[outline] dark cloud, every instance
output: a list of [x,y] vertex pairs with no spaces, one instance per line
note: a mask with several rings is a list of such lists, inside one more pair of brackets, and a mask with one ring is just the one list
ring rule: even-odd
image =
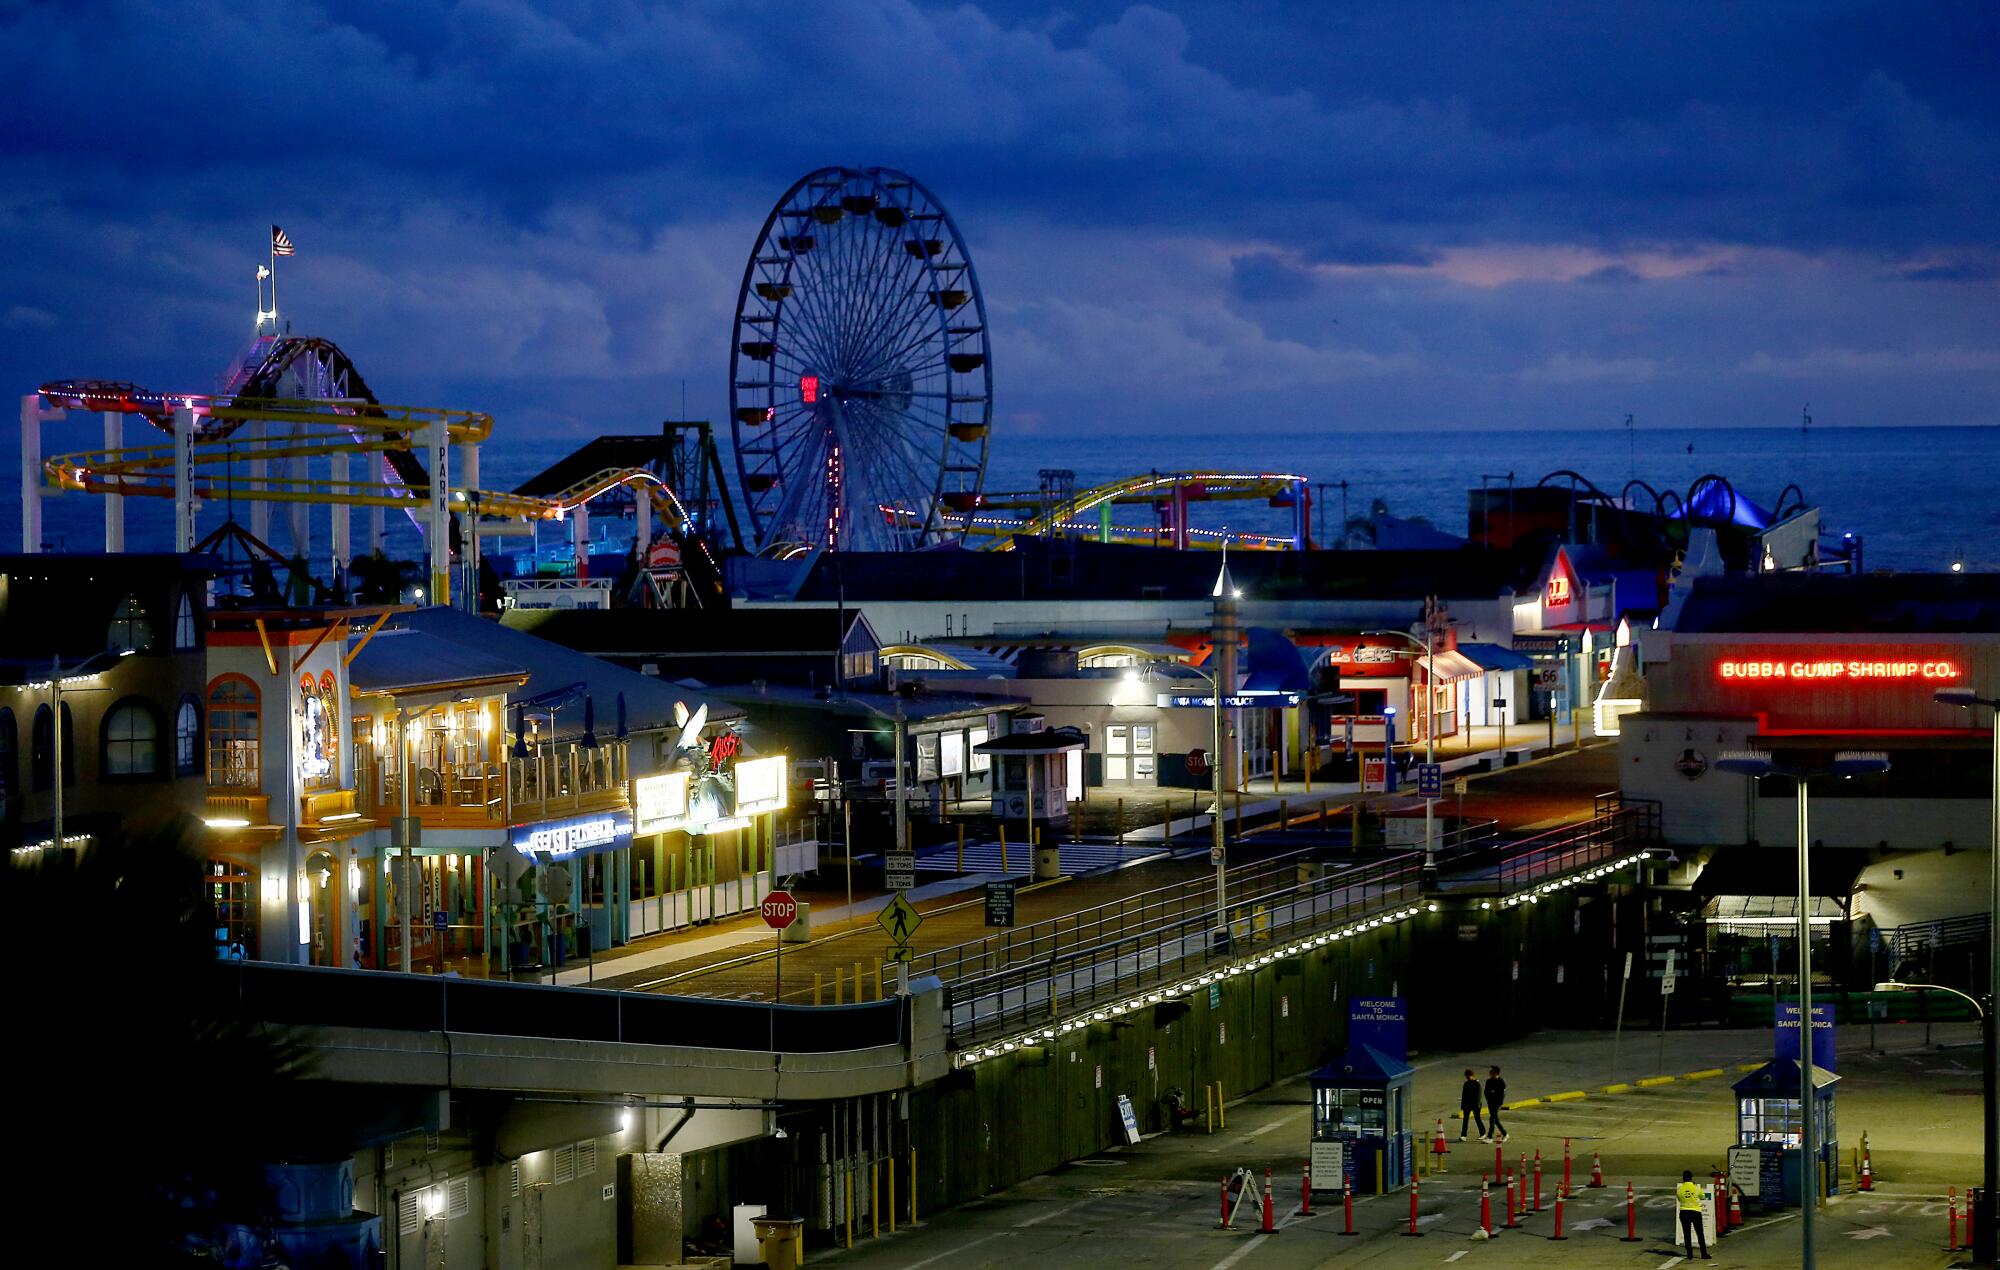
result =
[[57,375],[104,375],[201,388],[248,335],[253,269],[269,222],[286,223],[301,251],[283,266],[287,314],[344,343],[385,393],[488,408],[556,435],[639,426],[680,409],[723,418],[731,305],[757,224],[791,181],[825,163],[908,167],[941,195],[970,239],[990,304],[1001,420],[1194,430],[1227,412],[1283,412],[1303,397],[1369,424],[1525,423],[1638,405],[1663,420],[1754,422],[1818,375],[1837,381],[1859,419],[1944,423],[2000,400],[2000,372],[1985,355],[2000,299],[1965,283],[1991,280],[2000,167],[2000,81],[1987,64],[2000,36],[1995,5],[1796,0],[1756,5],[1411,5],[1400,0],[1245,6],[1225,0],[1117,3],[716,0],[657,6],[570,0],[372,0],[256,7],[210,0],[0,4],[0,41],[31,53],[32,73],[0,101],[0,255],[6,288],[0,370],[17,391]]

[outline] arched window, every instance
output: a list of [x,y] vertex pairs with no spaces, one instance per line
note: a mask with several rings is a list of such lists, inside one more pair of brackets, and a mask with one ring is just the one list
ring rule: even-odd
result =
[[261,783],[260,760],[260,694],[254,683],[242,675],[225,675],[211,682],[208,692],[208,780],[210,785],[257,788]]
[[[48,705],[44,704],[37,708],[31,729],[31,785],[35,791],[51,790],[54,784],[54,744],[53,715]],[[76,767],[73,719],[68,702],[63,702],[61,708],[62,740],[62,774],[66,787],[76,782]]]
[[183,591],[178,597],[176,609],[174,647],[178,651],[189,651],[199,649],[200,643],[194,604],[190,593]]
[[129,698],[113,706],[106,714],[102,723],[103,775],[108,778],[141,778],[158,776],[161,769],[160,723],[152,705],[141,698]]
[[202,773],[202,749],[200,739],[200,708],[193,695],[184,695],[176,708],[175,723],[174,773],[178,776],[195,775]]
[[13,711],[8,708],[0,708],[0,816],[6,813],[4,802],[20,789],[18,782],[17,726]]
[[107,636],[107,647],[113,652],[146,651],[153,646],[154,636],[151,623],[142,604],[136,595],[127,595],[119,604],[112,617]]

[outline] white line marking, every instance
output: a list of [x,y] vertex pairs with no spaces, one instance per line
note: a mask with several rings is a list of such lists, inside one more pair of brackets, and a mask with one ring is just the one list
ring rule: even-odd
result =
[[1658,1270],[1666,1270],[1683,1262],[1687,1258],[1680,1256],[1676,1256],[1661,1264]]
[[1461,1250],[1451,1254],[1444,1259],[1445,1263],[1451,1263],[1456,1261],[1463,1257],[1467,1254],[1467,1250]]
[[[1216,1264],[1213,1270],[1228,1270],[1246,1257],[1269,1237],[1262,1234],[1258,1234],[1250,1238],[1245,1245],[1229,1256]],[[908,1270],[916,1270],[913,1266]]]
[[1002,1237],[1011,1237],[1012,1231],[1000,1231],[970,1241],[959,1247],[910,1264],[903,1270],[917,1270],[943,1260],[956,1257],[974,1247]]
[[1084,1205],[1087,1201],[1078,1201],[1065,1206],[1049,1210],[1016,1223],[1014,1229],[1020,1229],[1030,1227],[1044,1221],[1069,1212]]
[[1290,1120],[1295,1118],[1298,1113],[1291,1113],[1247,1132],[1246,1137],[1256,1137],[1283,1126]]

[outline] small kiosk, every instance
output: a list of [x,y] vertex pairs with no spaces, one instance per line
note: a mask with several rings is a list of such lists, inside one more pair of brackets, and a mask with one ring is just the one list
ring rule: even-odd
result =
[[1366,1043],[1358,1043],[1310,1076],[1313,1103],[1311,1158],[1313,1190],[1352,1190],[1360,1194],[1377,1194],[1405,1186],[1413,1180],[1414,1158],[1408,1125],[1410,1092],[1414,1069],[1408,1062],[1386,1055]]
[[[1731,1153],[1731,1178],[1748,1198],[1767,1209],[1800,1204],[1810,1172],[1802,1166],[1802,1123],[1801,1066],[1795,1058],[1780,1057],[1748,1074],[1733,1085],[1737,1106],[1737,1146]],[[1841,1077],[1825,1068],[1814,1066],[1811,1102],[1816,1111],[1817,1154],[1829,1195],[1838,1189],[1838,1151],[1834,1087]],[[1758,1154],[1756,1178],[1749,1177],[1749,1151]]]

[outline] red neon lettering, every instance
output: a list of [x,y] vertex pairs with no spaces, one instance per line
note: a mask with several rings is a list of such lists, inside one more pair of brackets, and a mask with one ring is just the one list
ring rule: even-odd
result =
[[1833,659],[1781,661],[1721,660],[1716,665],[1717,678],[1727,681],[1750,680],[1822,681],[1839,680],[1870,681],[1910,681],[1944,682],[1962,678],[1963,671],[1957,663],[1949,660],[1889,659],[1879,660]]
[[800,380],[800,389],[801,401],[806,404],[816,403],[818,399],[820,383],[819,377],[815,375],[803,375]]
[[1561,573],[1551,574],[1546,590],[1546,603],[1550,605],[1563,605],[1569,602],[1571,594],[1569,579]]

